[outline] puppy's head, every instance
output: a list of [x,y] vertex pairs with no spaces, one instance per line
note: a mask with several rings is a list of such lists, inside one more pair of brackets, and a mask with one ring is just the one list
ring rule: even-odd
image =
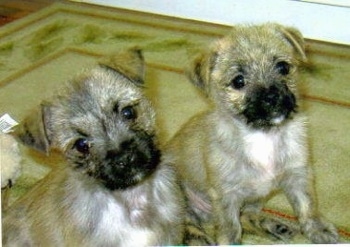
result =
[[296,70],[300,61],[306,61],[303,37],[296,29],[271,23],[254,26],[236,26],[229,35],[215,43],[210,51],[198,57],[189,75],[192,82],[206,93],[220,111],[243,121],[254,128],[267,128],[282,124],[293,115],[297,108],[296,81]]
[[132,186],[142,181],[154,171],[161,157],[154,139],[154,112],[150,103],[142,93],[143,75],[143,58],[141,52],[137,50],[131,50],[115,56],[106,62],[101,63],[94,69],[70,82],[66,90],[52,101],[43,103],[35,114],[31,114],[16,131],[16,135],[26,144],[47,153],[51,149],[57,149],[62,152],[73,169],[95,179],[111,190],[122,189]]

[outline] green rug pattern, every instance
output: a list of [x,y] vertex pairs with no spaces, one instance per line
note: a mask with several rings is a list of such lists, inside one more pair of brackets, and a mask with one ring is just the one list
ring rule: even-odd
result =
[[[63,4],[59,3],[0,28],[0,115],[8,113],[19,121],[43,99],[49,98],[69,79],[78,73],[94,64],[101,56],[126,48],[137,46],[143,50],[147,64],[147,93],[153,102],[157,111],[160,137],[162,143],[166,142],[188,118],[207,107],[207,103],[185,77],[184,72],[193,56],[211,42],[229,31],[230,27],[122,10],[87,5],[83,7],[72,4]],[[338,227],[341,237],[341,242],[350,242],[350,128],[350,47],[307,40],[307,52],[311,65],[303,70],[301,77],[305,107],[309,117],[309,125],[311,156],[311,164],[315,172],[316,180],[315,184],[321,213]],[[12,201],[27,191],[36,181],[44,176],[51,169],[61,164],[60,158],[56,155],[47,157],[23,147],[24,160],[23,174],[14,188]],[[284,196],[276,195],[266,206],[266,213],[293,223],[292,211]],[[283,242],[247,233],[242,242],[246,244],[283,244]],[[298,235],[289,243],[308,243],[304,237]]]

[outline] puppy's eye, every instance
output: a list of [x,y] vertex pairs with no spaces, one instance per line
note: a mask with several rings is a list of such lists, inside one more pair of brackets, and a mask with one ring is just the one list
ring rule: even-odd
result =
[[232,78],[231,85],[232,87],[236,89],[240,89],[244,87],[245,85],[245,79],[243,75],[240,75],[236,76],[233,80]]
[[276,64],[276,68],[279,74],[284,75],[288,75],[290,71],[290,66],[287,62],[283,61],[281,61]]
[[133,120],[137,118],[137,114],[135,109],[133,109],[135,108],[131,106],[127,106],[125,107],[121,110],[121,114],[124,119],[129,120]]
[[77,151],[83,154],[88,154],[89,152],[90,146],[88,140],[87,140],[83,138],[80,138],[75,142],[74,147]]

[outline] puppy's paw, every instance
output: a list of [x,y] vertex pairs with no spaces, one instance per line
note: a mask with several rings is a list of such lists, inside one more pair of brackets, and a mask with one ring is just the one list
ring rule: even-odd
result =
[[264,218],[260,223],[261,228],[268,233],[279,239],[284,240],[282,241],[287,241],[294,237],[298,232],[298,230],[294,227],[276,219],[270,218]]
[[331,223],[325,221],[318,218],[313,218],[315,219],[309,219],[304,225],[303,223],[302,229],[303,233],[314,243],[319,244],[334,244],[338,242],[338,238],[339,238],[337,230]]
[[237,236],[237,235],[238,234],[234,233],[229,236],[225,236],[221,234],[222,235],[217,236],[217,241],[216,239],[217,244],[215,245],[240,245],[242,242],[241,235]]
[[206,233],[204,229],[198,225],[187,223],[185,229],[185,234],[184,238],[183,243],[188,246],[209,246],[216,245],[215,241]]
[[226,232],[226,234],[218,234],[217,241],[219,246],[220,245],[238,245],[242,244],[242,229],[240,225],[234,225],[231,229],[231,231],[230,232]]

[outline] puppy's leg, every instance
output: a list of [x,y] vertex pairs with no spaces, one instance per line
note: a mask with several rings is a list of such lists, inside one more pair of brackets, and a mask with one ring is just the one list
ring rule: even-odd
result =
[[[203,221],[201,225],[199,218],[193,215],[193,212],[187,214],[186,219],[185,230],[185,234],[183,244],[184,244],[188,246],[208,246],[216,245],[215,241],[210,235],[203,225]],[[211,232],[210,229],[209,232]]]
[[182,184],[182,188],[186,199],[186,203],[185,232],[183,243],[189,246],[199,246],[216,245],[214,237],[214,227],[212,223],[213,219],[212,204],[208,195],[192,188],[188,185]]
[[314,243],[337,243],[338,239],[338,235],[337,230],[331,223],[325,221],[318,216],[316,207],[313,196],[314,195],[309,176],[307,176],[308,172],[306,168],[302,167],[303,168],[296,168],[289,174],[287,178],[283,180],[282,187],[295,212],[298,217],[301,227],[302,232]]
[[223,198],[215,203],[216,207],[214,209],[216,220],[216,238],[219,245],[236,244],[240,244],[242,239],[242,228],[240,220],[240,214],[242,203],[239,197],[232,194],[223,196]]
[[[214,189],[210,189],[208,194],[210,199],[210,207],[206,209],[203,205],[199,207],[197,204],[188,203],[188,213],[186,219],[186,233],[185,244],[192,245],[222,245],[237,244],[241,243],[241,239],[242,231],[240,221],[240,209],[242,204],[238,202],[234,203],[235,197],[231,194],[223,197],[219,197],[220,193],[214,192]],[[193,199],[193,196],[189,197]]]
[[249,232],[254,234],[263,236],[267,233],[274,237],[286,242],[294,236],[295,236],[298,231],[295,227],[287,224],[280,220],[262,214],[263,203],[259,202],[255,202],[245,206],[242,213],[241,219],[243,231]]

